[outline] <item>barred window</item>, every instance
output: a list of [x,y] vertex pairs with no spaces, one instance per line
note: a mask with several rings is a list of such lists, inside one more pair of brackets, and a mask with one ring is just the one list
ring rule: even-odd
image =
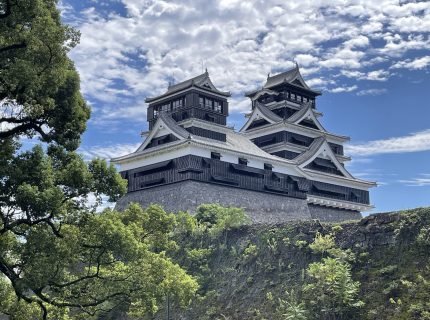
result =
[[183,105],[183,98],[176,100],[172,102],[172,109],[175,110],[176,110],[182,107]]
[[215,112],[217,112],[221,113],[222,111],[222,106],[220,102],[218,101],[214,101],[213,108]]

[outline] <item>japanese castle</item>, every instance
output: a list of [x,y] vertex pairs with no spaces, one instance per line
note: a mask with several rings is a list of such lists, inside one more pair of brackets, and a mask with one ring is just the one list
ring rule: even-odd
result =
[[301,219],[318,219],[322,221],[339,221],[361,218],[361,212],[372,208],[369,202],[369,190],[375,183],[355,178],[346,170],[344,164],[351,159],[343,153],[343,145],[349,137],[328,132],[320,122],[321,114],[316,108],[316,99],[321,93],[310,88],[305,82],[297,65],[293,69],[268,77],[266,83],[259,89],[245,94],[250,100],[250,110],[245,124],[238,132],[226,125],[229,112],[228,99],[231,93],[218,90],[212,82],[207,71],[199,76],[174,85],[170,85],[163,95],[145,99],[148,104],[147,117],[149,128],[146,138],[137,150],[130,154],[112,159],[113,163],[120,165],[121,176],[128,180],[128,192],[117,204],[117,209],[123,209],[129,202],[139,202],[143,207],[155,203],[161,204],[167,211],[194,210],[199,205],[205,203],[218,203],[225,206],[243,207],[255,223],[273,223]]

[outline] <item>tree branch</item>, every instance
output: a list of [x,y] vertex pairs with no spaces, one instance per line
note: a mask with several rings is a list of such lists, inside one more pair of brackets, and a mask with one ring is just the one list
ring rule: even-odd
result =
[[38,124],[40,123],[28,122],[30,123],[25,123],[12,128],[12,129],[5,131],[1,131],[0,134],[0,139],[5,139],[14,136],[18,134],[28,134],[28,131],[33,130],[39,133],[43,139],[48,140],[49,140],[49,138],[48,134],[43,131],[41,127],[42,123]]
[[15,44],[11,45],[1,48],[0,49],[0,54],[7,51],[19,49],[26,48],[27,46],[28,45],[24,42],[23,42],[19,44]]

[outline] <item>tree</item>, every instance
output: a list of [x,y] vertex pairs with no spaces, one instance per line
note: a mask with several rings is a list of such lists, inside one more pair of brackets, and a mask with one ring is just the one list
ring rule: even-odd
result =
[[[62,24],[55,0],[0,0],[0,312],[11,315],[15,319],[86,319],[121,305],[129,312],[138,315],[156,311],[158,303],[167,291],[184,304],[196,289],[197,283],[163,253],[173,244],[170,236],[175,224],[174,217],[165,213],[160,207],[151,207],[145,210],[133,205],[123,213],[110,210],[96,213],[96,206],[104,196],[113,202],[126,192],[126,181],[122,179],[113,166],[99,159],[87,163],[75,152],[91,112],[80,92],[79,77],[67,53],[78,41],[79,33]],[[23,136],[40,140],[42,144],[30,150],[23,150],[20,143]],[[89,198],[97,200],[92,204]]]
[[358,299],[360,282],[352,280],[351,268],[349,261],[353,260],[353,254],[348,250],[343,250],[337,247],[334,241],[334,237],[330,234],[323,236],[317,232],[315,240],[309,246],[314,253],[330,255],[325,257],[319,262],[312,263],[308,266],[307,273],[309,277],[308,281],[303,287],[304,299],[308,309],[314,318],[332,320],[350,318],[358,308],[362,307],[364,303]]
[[90,110],[79,91],[79,77],[72,62],[67,56],[68,51],[78,43],[79,33],[73,29],[61,23],[55,0],[0,0],[0,9],[0,138],[4,139],[24,135],[31,137],[38,135],[44,142],[54,142],[62,145],[69,150],[77,149],[79,142],[80,136],[84,131],[90,115]]

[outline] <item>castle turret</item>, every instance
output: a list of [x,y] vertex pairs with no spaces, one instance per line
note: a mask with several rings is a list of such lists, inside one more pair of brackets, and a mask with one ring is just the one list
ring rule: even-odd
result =
[[230,93],[220,91],[215,87],[210,78],[207,70],[203,74],[174,85],[170,85],[165,93],[156,97],[148,98],[144,101],[148,103],[147,119],[149,123],[150,130],[161,112],[168,113],[177,122],[188,119],[198,119],[216,124],[225,125],[228,114],[228,105],[227,98],[230,97]]

